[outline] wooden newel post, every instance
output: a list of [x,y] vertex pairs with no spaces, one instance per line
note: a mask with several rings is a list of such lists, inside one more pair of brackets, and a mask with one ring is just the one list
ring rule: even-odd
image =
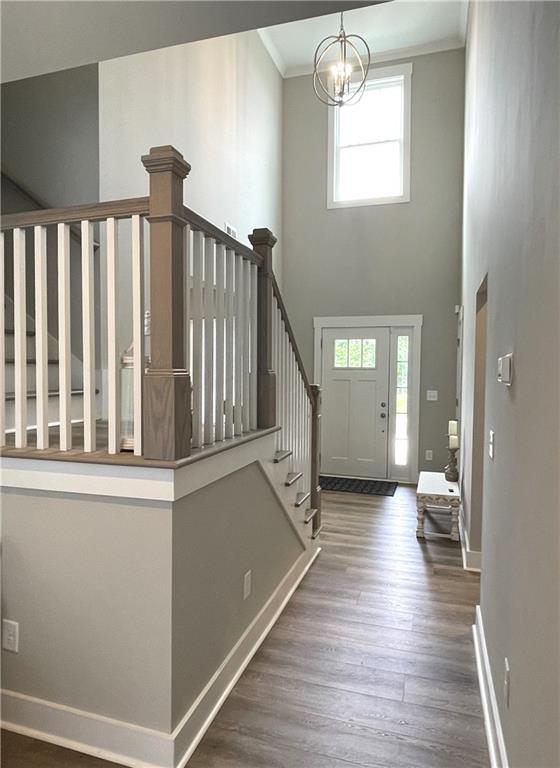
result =
[[150,366],[145,370],[143,400],[143,456],[151,459],[176,460],[189,455],[191,450],[191,380],[187,368],[184,328],[185,299],[184,292],[184,243],[183,182],[190,170],[190,166],[172,145],[150,148],[149,154],[142,157],[142,162],[150,176],[149,220],[150,224],[150,282],[151,350]]
[[257,425],[260,429],[276,426],[276,373],[273,368],[273,283],[272,250],[277,241],[270,229],[263,229],[254,229],[249,238],[255,252],[262,256],[263,262],[258,271],[257,334]]
[[312,532],[313,538],[318,535],[321,528],[321,510],[322,508],[320,480],[321,440],[321,388],[317,385],[311,385],[311,392],[312,396],[311,405],[311,507],[318,510],[313,519],[313,525]]

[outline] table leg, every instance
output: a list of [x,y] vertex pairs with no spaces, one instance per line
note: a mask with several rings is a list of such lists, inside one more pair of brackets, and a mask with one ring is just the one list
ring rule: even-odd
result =
[[417,538],[425,538],[424,531],[424,523],[425,503],[421,499],[417,499],[417,525],[416,534]]
[[459,541],[459,530],[458,521],[459,515],[460,503],[456,503],[451,505],[451,539],[455,541]]

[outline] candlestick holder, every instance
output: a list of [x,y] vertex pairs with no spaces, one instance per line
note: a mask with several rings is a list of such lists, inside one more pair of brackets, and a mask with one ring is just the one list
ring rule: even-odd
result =
[[444,469],[445,475],[445,479],[451,482],[457,482],[459,477],[456,455],[458,448],[449,448],[449,460],[447,464]]

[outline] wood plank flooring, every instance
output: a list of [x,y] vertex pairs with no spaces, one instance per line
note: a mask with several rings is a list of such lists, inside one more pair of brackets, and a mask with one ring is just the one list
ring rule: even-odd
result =
[[[188,764],[190,768],[401,768],[481,768],[489,765],[477,682],[471,630],[479,591],[479,577],[462,570],[460,546],[445,539],[418,542],[415,537],[415,500],[412,488],[399,487],[394,497],[374,497],[332,493],[324,495],[322,553],[234,689]],[[40,766],[47,768],[115,768],[115,765],[6,733],[2,767]],[[432,519],[434,529],[446,528],[446,518]]]

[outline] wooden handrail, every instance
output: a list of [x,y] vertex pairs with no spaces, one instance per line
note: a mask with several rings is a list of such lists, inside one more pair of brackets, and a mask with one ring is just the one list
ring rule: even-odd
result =
[[2,215],[0,225],[0,231],[5,231],[17,228],[24,228],[38,225],[47,226],[62,223],[69,224],[84,221],[100,221],[109,218],[125,218],[135,215],[147,216],[149,212],[149,197],[139,197],[126,199],[58,208],[38,210]]
[[263,257],[247,246],[229,235],[218,227],[210,222],[194,211],[184,206],[183,208],[185,221],[190,225],[193,230],[199,231],[221,243],[228,249],[232,250],[247,260],[261,267],[263,263]]
[[289,319],[275,276],[273,279],[273,289],[290,341],[306,391],[310,400],[313,401],[313,391],[306,372]]

